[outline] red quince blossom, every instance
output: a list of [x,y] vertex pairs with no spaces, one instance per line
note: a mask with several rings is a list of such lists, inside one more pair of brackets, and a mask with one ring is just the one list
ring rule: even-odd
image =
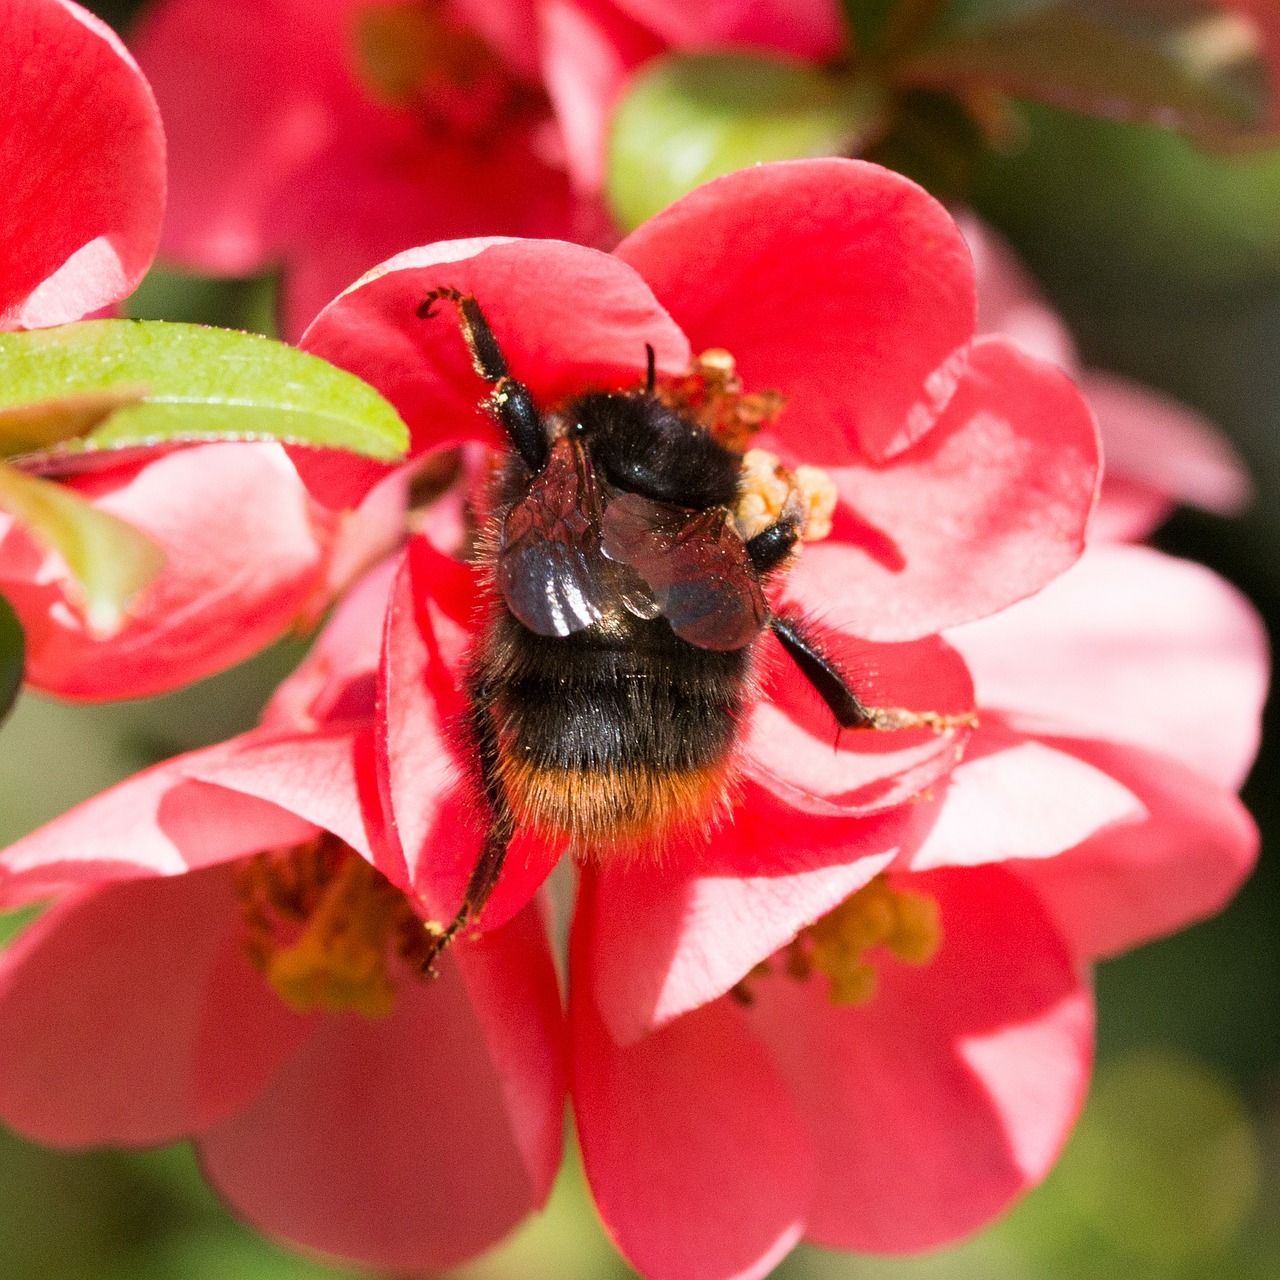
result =
[[[65,565],[9,516],[0,516],[0,588],[19,614],[27,639],[27,679],[36,687],[70,698],[140,697],[190,682],[240,660],[281,635],[328,586],[356,543],[381,537],[387,530],[387,502],[378,499],[356,520],[336,519],[310,499],[279,446],[225,444],[180,451],[63,479],[93,504],[146,532],[165,554],[165,565],[117,631],[105,639],[88,625],[68,590]],[[0,167],[0,329],[34,328],[70,322],[119,302],[133,289],[154,258],[165,200],[165,139],[150,88],[121,42],[100,20],[67,0],[5,0],[0,6],[0,79],[7,87]]]
[[341,288],[381,259],[412,244],[471,233],[570,237],[583,211],[575,211],[554,119],[537,77],[535,8],[531,0],[321,0],[159,0],[144,17],[134,45],[161,104],[170,140],[171,201],[161,250],[175,261],[207,272],[245,274],[283,265],[285,332],[295,335]]
[[565,1089],[563,1013],[543,923],[532,905],[503,927],[450,948],[432,981],[412,969],[413,944],[426,938],[410,904],[369,863],[382,826],[372,774],[373,681],[386,596],[396,566],[390,563],[354,590],[297,675],[282,687],[261,728],[221,745],[164,762],[69,812],[0,854],[0,903],[9,908],[57,893],[57,900],[0,958],[0,1116],[26,1136],[57,1146],[142,1145],[193,1137],[206,1175],[237,1212],[262,1230],[303,1246],[397,1272],[447,1268],[486,1249],[545,1200],[559,1164]]
[[1106,463],[1099,505],[1089,529],[1092,539],[1140,540],[1153,531],[1179,502],[1225,515],[1238,513],[1250,499],[1252,487],[1247,471],[1225,437],[1200,415],[1164,395],[1118,375],[1082,367],[1069,331],[1048,304],[1008,244],[992,229],[967,212],[957,219],[973,254],[977,278],[980,332],[1001,333],[1040,358],[1048,359],[1070,373],[1090,403],[1099,426]]
[[[419,450],[498,438],[457,327],[416,317],[428,291],[450,285],[478,297],[512,368],[545,409],[587,386],[637,386],[647,342],[662,373],[674,378],[707,346],[732,351],[747,388],[779,391],[788,403],[767,441],[789,460],[826,463],[842,499],[830,540],[806,547],[782,594],[822,620],[823,635],[869,702],[951,715],[949,730],[848,734],[832,749],[829,714],[795,672],[766,656],[761,695],[743,732],[741,794],[730,824],[657,864],[585,860],[571,959],[573,1098],[589,1181],[606,1224],[629,1260],[653,1280],[761,1276],[802,1236],[839,1247],[891,1252],[930,1247],[977,1227],[1048,1172],[1083,1099],[1093,1044],[1086,962],[1217,910],[1252,866],[1257,834],[1233,792],[1254,752],[1266,672],[1265,642],[1250,607],[1209,573],[1137,548],[1097,546],[1074,569],[1095,495],[1097,439],[1082,398],[1057,370],[999,337],[974,338],[974,279],[964,240],[939,206],[906,180],[861,162],[830,160],[762,166],[707,185],[641,228],[611,255],[562,244],[488,240],[403,252],[347,291],[318,317],[301,344],[370,380],[401,409]],[[438,922],[452,918],[485,836],[469,768],[452,728],[462,711],[459,672],[482,612],[472,572],[417,536],[392,598],[380,671],[374,760],[390,828],[383,871]],[[480,925],[495,928],[521,908],[560,853],[525,836],[519,837]],[[830,981],[879,984],[865,1007],[836,1007],[816,953],[825,947]],[[887,910],[902,916],[905,938],[874,931]],[[972,733],[954,720],[977,706],[980,727]],[[313,483],[336,497],[335,475],[315,472]]]

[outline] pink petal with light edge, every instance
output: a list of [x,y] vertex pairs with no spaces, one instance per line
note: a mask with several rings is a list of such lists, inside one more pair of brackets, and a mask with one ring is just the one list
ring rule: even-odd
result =
[[1237,590],[1200,565],[1170,558],[1148,548],[1095,544],[1075,568],[1036,597],[981,623],[955,630],[947,637],[963,654],[975,679],[980,706],[998,709],[1013,728],[1030,734],[1057,734],[1127,743],[1172,756],[1231,790],[1240,785],[1256,752],[1269,666],[1266,637],[1255,611]]
[[111,880],[174,875],[270,849],[290,846],[316,835],[317,827],[272,803],[185,776],[184,769],[197,768],[204,758],[217,759],[226,749],[224,744],[161,763],[78,805],[0,853],[0,906],[10,910],[64,889]]
[[67,0],[0,0],[0,83],[6,86],[5,128],[0,143],[0,331],[66,323],[119,300],[131,292],[152,261],[159,237],[165,197],[165,141],[157,109],[148,85],[115,34],[97,18]]
[[345,98],[353,92],[346,71],[346,16],[351,0],[219,0],[162,0],[147,9],[132,41],[154,89],[169,133],[169,162],[172,190],[163,243],[165,254],[191,267],[218,274],[250,274],[267,266],[282,248],[282,221],[276,216],[282,188],[328,146],[339,125]]
[[548,0],[540,6],[542,78],[554,106],[564,141],[568,163],[576,184],[584,190],[597,193],[603,187],[610,113],[630,70],[662,50],[662,43],[619,11],[609,0]]
[[372,855],[362,796],[376,797],[370,729],[359,731],[343,730],[279,736],[263,731],[242,736],[178,765],[184,775],[248,796],[256,796],[329,831],[371,860]]
[[830,540],[808,546],[787,580],[785,595],[823,603],[821,616],[830,625],[874,641],[907,641],[995,612],[1043,587],[1079,558],[1094,500],[1100,462],[1096,431],[1086,403],[1063,373],[997,338],[985,338],[970,347],[952,399],[927,437],[888,464],[851,466],[831,473],[842,498]]
[[150,535],[167,555],[164,569],[133,607],[124,628],[109,640],[94,639],[65,601],[65,580],[34,567],[29,538],[15,529],[0,543],[0,579],[28,634],[28,682],[60,697],[89,700],[146,696],[180,686],[239,662],[283,635],[323,580],[325,547],[331,536],[281,448],[277,445],[217,444],[172,452],[140,467],[124,468],[81,478],[74,485],[100,509],[123,519]]
[[1098,504],[1089,524],[1087,535],[1090,542],[1135,542],[1144,540],[1170,515],[1175,504],[1164,494],[1144,484],[1107,472],[1103,478]]
[[[788,659],[779,657],[764,681],[761,697],[752,710],[742,743],[745,772],[796,809],[839,817],[878,812],[919,795],[953,768],[969,735],[968,727],[937,734],[930,729],[839,731],[831,711]],[[961,657],[937,636],[898,646],[875,645],[813,623],[808,629],[851,681],[866,706],[965,715],[974,711],[973,687]],[[823,617],[830,598],[816,593],[804,601],[806,615]]]
[[748,1020],[769,1046],[819,1151],[818,1177],[806,1237],[828,1247],[895,1253],[934,1247],[977,1228],[1046,1176],[1083,1102],[1092,1056],[1092,999],[1062,940],[1031,892],[1008,872],[990,866],[902,877],[901,887],[935,896],[942,912],[943,947],[929,964],[918,968],[878,956],[879,990],[865,1007],[835,1008],[820,977],[800,984],[780,974],[756,982]]
[[909,180],[873,165],[853,160],[825,159],[774,163],[746,169],[702,186],[630,234],[614,252],[640,272],[686,332],[695,352],[720,346],[732,352],[748,391],[777,390],[788,402],[777,427],[788,448],[802,461],[834,466],[895,455],[930,430],[956,387],[956,371],[947,363],[974,333],[975,305],[972,267],[964,240],[942,206]]
[[[487,821],[487,806],[466,757],[465,710],[462,695],[438,651],[428,615],[418,603],[429,595],[429,587],[414,575],[407,557],[393,587],[380,675],[375,743],[379,786],[388,823],[389,849],[376,863],[391,880],[415,896],[428,919],[447,924],[460,908],[468,879],[479,858]],[[494,928],[513,917],[533,896],[558,859],[560,850],[549,850],[519,833],[508,851],[505,870],[480,919],[485,928]]]
[[530,905],[499,930],[488,932],[457,950],[455,959],[501,1081],[505,1101],[538,1205],[548,1196],[560,1165],[563,1137],[563,1107],[568,1088],[565,1019],[546,929],[537,905]]
[[1097,416],[1108,472],[1142,482],[1177,501],[1223,514],[1235,514],[1249,502],[1252,486],[1246,469],[1224,436],[1204,417],[1164,395],[1115,375],[1089,370],[1079,377],[1079,385]]
[[811,1143],[763,1047],[751,1037],[737,1010],[722,1002],[700,1009],[626,1048],[617,1048],[591,1004],[592,917],[579,906],[573,940],[571,1021],[574,1058],[573,1106],[586,1174],[601,1218],[623,1255],[649,1280],[755,1280],[768,1274],[799,1239],[812,1193],[813,1161]]
[[387,1018],[371,1021],[353,1013],[325,1017],[316,1035],[272,1079],[251,1106],[202,1136],[199,1146],[204,1172],[237,1212],[262,1231],[304,1247],[394,1272],[433,1270],[457,1264],[495,1243],[541,1202],[517,1138],[499,1063],[495,1063],[455,958],[471,944],[461,940],[440,961],[441,977],[431,981],[400,971],[395,1008]]
[[726,46],[746,46],[789,53],[819,61],[833,60],[845,51],[845,34],[838,4],[830,0],[719,0],[692,5],[675,0],[614,0],[618,7],[678,48],[720,48]]
[[634,385],[643,382],[647,342],[655,348],[659,369],[673,374],[685,370],[690,350],[682,333],[631,268],[598,251],[554,241],[469,240],[433,245],[399,254],[335,300],[317,317],[300,342],[301,347],[361,376],[390,399],[412,429],[414,454],[472,439],[503,445],[495,420],[482,406],[493,391],[473,370],[452,303],[439,303],[437,316],[419,320],[416,309],[433,287],[451,286],[476,296],[507,358],[513,376],[526,383],[544,410],[589,387]]
[[1251,871],[1258,852],[1258,834],[1252,819],[1235,795],[1162,754],[1104,743],[1060,740],[1053,744],[1112,776],[1142,801],[1147,818],[1099,833],[1062,856],[1042,862],[1010,864],[1034,888],[1081,957],[1106,958],[1220,911]]
[[847,819],[820,818],[790,810],[764,791],[748,784],[732,824],[713,834],[701,858],[690,857],[682,865],[608,862],[582,881],[580,900],[592,897],[594,924],[587,947],[595,1002],[615,1042],[629,1045],[653,1029],[724,994],[755,966],[917,844],[933,817],[932,806],[905,806],[881,818]]
[[1003,730],[993,716],[988,718],[970,741],[964,760],[954,769],[940,798],[940,814],[921,844],[902,864],[917,872],[944,866],[973,866],[1012,859],[1051,858],[1106,829],[1143,822],[1148,815],[1142,800],[1106,771],[1096,768],[1074,755]]
[[0,1112],[7,1123],[39,1141],[64,1146],[116,1143],[145,1145],[185,1136],[225,1114],[309,1033],[310,1023],[288,1014],[273,993],[270,1003],[240,1005],[236,1020],[223,1020],[219,1037],[205,1036],[206,1009],[227,994],[219,989],[232,973],[243,992],[268,990],[235,945],[240,916],[231,870],[220,867],[177,879],[139,881],[73,895],[47,911],[0,958]]

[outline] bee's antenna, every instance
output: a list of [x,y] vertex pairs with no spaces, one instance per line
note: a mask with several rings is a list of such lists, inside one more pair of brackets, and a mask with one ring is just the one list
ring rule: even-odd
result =
[[647,372],[645,389],[646,395],[653,395],[656,385],[656,359],[654,346],[646,342],[645,346],[647,359]]

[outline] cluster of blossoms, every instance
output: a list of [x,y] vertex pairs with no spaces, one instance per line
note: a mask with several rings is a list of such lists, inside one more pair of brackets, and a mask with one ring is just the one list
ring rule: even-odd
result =
[[[1232,510],[1245,485],[1226,447],[1185,410],[1077,366],[1068,338],[996,240],[888,169],[843,157],[763,165],[704,185],[604,252],[605,223],[566,175],[588,144],[552,127],[566,79],[538,80],[532,6],[222,5],[166,0],[140,36],[170,131],[176,188],[168,235],[191,262],[237,272],[285,259],[298,345],[373,385],[400,412],[413,442],[403,467],[260,442],[179,447],[63,480],[160,543],[166,566],[113,638],[96,638],[67,604],[64,578],[16,524],[0,544],[3,589],[28,631],[30,683],[68,697],[129,696],[175,686],[233,662],[341,597],[310,653],[249,734],[154,766],[0,853],[0,906],[52,902],[0,958],[0,1117],[23,1133],[60,1146],[194,1139],[207,1177],[246,1220],[299,1245],[398,1272],[450,1266],[491,1246],[545,1200],[559,1166],[568,1100],[599,1214],[630,1263],[653,1280],[762,1276],[801,1238],[842,1249],[896,1252],[933,1247],[975,1229],[1044,1177],[1068,1135],[1086,1090],[1094,1041],[1090,964],[1218,910],[1252,867],[1257,833],[1235,794],[1255,753],[1268,659],[1258,620],[1237,593],[1206,570],[1134,544],[1178,500]],[[725,416],[790,474],[819,466],[830,480],[830,524],[768,588],[774,612],[802,611],[868,707],[894,709],[881,727],[835,734],[828,707],[766,634],[733,752],[732,812],[710,832],[647,859],[518,829],[484,910],[428,965],[433,940],[458,914],[486,845],[490,809],[464,725],[473,652],[498,609],[479,556],[493,454],[510,450],[459,326],[421,306],[437,290],[477,298],[513,376],[547,413],[589,390],[657,393],[720,427]],[[0,318],[12,330],[64,323],[122,299],[152,258],[163,196],[162,133],[148,87],[115,36],[67,0],[2,0],[0,58],[14,85],[0,170],[42,176],[0,198]],[[625,32],[647,57],[634,9],[675,31],[683,6],[559,4],[537,17]],[[827,6],[812,5],[813,32],[756,5],[762,28],[714,33],[766,42],[779,31],[824,58],[841,35]],[[543,885],[560,862],[578,869],[566,963],[557,971]],[[179,50],[210,45],[211,26],[228,42],[208,71],[236,110],[210,110],[177,70]],[[120,142],[100,181],[47,147],[56,109],[71,151],[94,129]],[[1098,425],[1118,461],[1103,483]],[[409,479],[431,476],[433,500],[419,503]],[[369,257],[399,251],[352,284]]]

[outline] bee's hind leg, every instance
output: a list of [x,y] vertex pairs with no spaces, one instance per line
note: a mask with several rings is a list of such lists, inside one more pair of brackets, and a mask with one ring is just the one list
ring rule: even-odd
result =
[[481,780],[490,809],[490,822],[479,858],[468,880],[459,910],[449,925],[443,926],[436,922],[427,922],[428,944],[422,963],[422,971],[436,977],[435,961],[466,925],[477,919],[498,883],[514,831],[514,822],[498,772],[498,743],[492,715],[483,699],[477,698],[473,704],[471,726],[478,759]]

